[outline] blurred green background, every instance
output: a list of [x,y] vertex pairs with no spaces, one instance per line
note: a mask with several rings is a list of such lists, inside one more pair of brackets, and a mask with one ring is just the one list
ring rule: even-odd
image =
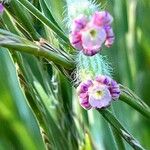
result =
[[[104,5],[106,2],[106,8],[112,11],[114,15],[114,28],[116,36],[116,40],[115,44],[112,49],[107,51],[107,54],[111,60],[114,71],[114,77],[122,84],[129,87],[131,89],[149,105],[150,105],[150,94],[149,90],[150,82],[150,41],[149,34],[150,36],[150,26],[148,25],[150,22],[148,18],[150,14],[150,0],[113,0],[107,2],[103,0]],[[115,113],[124,124],[140,141],[144,145],[146,149],[150,148],[149,140],[150,132],[150,124],[149,120],[145,120],[141,115],[132,109],[129,108],[124,104],[120,102],[114,105],[114,109]]]
[[[46,60],[46,59],[37,57],[21,52],[16,52],[0,47],[0,134],[0,149],[9,150],[9,149],[20,150],[40,150],[44,149],[65,150],[74,150],[78,149],[87,150],[95,149],[100,150],[115,150],[117,149],[109,124],[95,111],[91,110],[87,112],[79,106],[75,91],[71,84],[60,70],[64,70],[60,66]],[[112,13],[114,20],[113,24],[115,35],[115,43],[112,48],[103,50],[102,54],[107,56],[113,67],[113,76],[117,81],[133,90],[142,100],[150,106],[150,46],[150,0],[97,0],[96,2],[101,4],[101,6]],[[36,40],[40,35],[57,48],[68,49],[66,45],[62,48],[61,40],[57,41],[54,33],[46,26],[40,22],[16,1],[12,0],[6,7],[6,11],[1,17],[0,27],[26,38],[32,41]],[[112,107],[113,112],[119,120],[139,141],[146,149],[150,149],[150,121],[131,108],[131,107],[121,101],[117,101]],[[30,2],[42,12],[50,20],[57,24],[65,30],[63,21],[65,16],[66,0],[31,0]],[[125,141],[126,150],[132,149]]]

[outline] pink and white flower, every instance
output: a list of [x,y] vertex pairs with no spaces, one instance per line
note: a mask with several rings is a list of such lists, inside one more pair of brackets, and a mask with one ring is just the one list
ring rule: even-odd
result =
[[85,82],[83,82],[79,85],[77,89],[79,98],[80,105],[84,108],[86,109],[97,108],[99,109],[108,107],[111,104],[112,100],[117,100],[119,98],[120,94],[120,90],[119,86],[116,81],[107,76],[99,75],[101,76],[97,76],[94,80],[89,80]]
[[92,56],[99,52],[104,42],[106,46],[109,47],[113,44],[114,40],[114,34],[112,29],[111,24],[113,20],[112,16],[107,12],[106,11],[102,11],[100,12],[95,12],[91,19],[92,20],[88,20],[86,16],[82,15],[78,16],[80,17],[75,18],[72,24],[71,31],[71,33],[69,37],[71,44],[77,49],[83,51],[84,54],[90,56]]

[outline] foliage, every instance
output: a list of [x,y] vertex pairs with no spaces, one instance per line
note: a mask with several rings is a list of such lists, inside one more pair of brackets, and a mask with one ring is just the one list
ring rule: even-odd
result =
[[67,37],[68,32],[64,22],[67,12],[65,9],[67,4],[66,0],[12,0],[4,3],[5,10],[0,17],[0,83],[0,149],[35,149],[73,150],[80,149],[84,150],[101,149],[131,149],[130,145],[135,149],[146,149],[150,148],[149,138],[150,138],[149,120],[150,116],[149,101],[150,94],[148,89],[150,85],[150,75],[149,68],[150,64],[149,39],[150,28],[148,19],[150,6],[149,0],[97,0],[96,2],[106,9],[112,11],[114,18],[114,27],[116,38],[115,44],[111,50],[104,50],[102,53],[108,57],[114,69],[114,78],[122,84],[132,89],[134,93],[126,87],[122,86],[122,94],[119,101],[113,104],[109,110],[94,110],[86,111],[79,106],[75,91],[74,78],[73,74],[76,66],[75,61],[75,50],[70,44]]

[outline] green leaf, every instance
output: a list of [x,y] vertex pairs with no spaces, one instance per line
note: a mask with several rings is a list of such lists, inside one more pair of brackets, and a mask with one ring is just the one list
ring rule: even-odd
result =
[[67,43],[70,45],[70,43],[68,39],[64,33],[54,24],[47,18],[35,7],[28,1],[24,0],[18,0],[19,4],[20,3],[28,10],[38,19],[43,23],[49,27],[61,38]]
[[51,112],[52,107],[51,104],[51,100],[50,98],[45,92],[41,85],[35,80],[34,83],[34,87],[36,91],[39,96],[40,101],[43,108],[44,118],[43,118],[45,123],[46,129],[47,132],[49,136],[51,141],[53,144],[53,148],[57,148],[59,150],[64,150],[69,148],[68,142],[67,141],[63,130],[59,128],[59,124],[58,126],[52,117],[50,112]]
[[[61,29],[57,22],[55,20],[49,8],[49,6],[48,8],[45,2],[45,0],[40,0],[40,2],[41,8],[45,16],[59,28]],[[49,1],[48,0],[48,2],[49,2]]]
[[[15,139],[11,141],[17,140],[18,142],[19,140],[18,144],[14,142],[11,143],[10,146],[12,145],[15,149],[19,147],[22,149],[37,149],[42,150],[40,149],[45,149],[43,143],[38,125],[34,115],[29,106],[20,86],[17,75],[15,67],[11,57],[9,53],[6,49],[0,48],[0,58],[1,56],[0,63],[0,76],[1,74],[0,83],[0,98],[1,96],[0,107],[1,107],[0,112],[1,115],[0,120],[4,122],[4,126],[0,126],[1,134],[6,137],[6,141],[13,138]],[[8,147],[10,145],[5,145]],[[5,127],[7,128],[2,128]],[[10,135],[9,133],[10,130]]]
[[64,23],[64,19],[66,14],[65,13],[66,9],[65,11],[66,4],[66,0],[54,0],[56,1],[52,0],[43,0],[45,3],[47,7],[50,11],[54,17],[55,19],[56,17],[56,20],[59,25],[60,26],[64,28],[65,28]]
[[129,105],[139,112],[143,115],[149,119],[150,117],[150,107],[145,104],[144,101],[143,101],[136,95],[130,90],[129,89],[122,86],[122,92],[120,97],[120,101],[121,100]]
[[37,44],[31,42],[26,39],[13,34],[7,31],[0,29],[0,45],[9,49],[15,50],[19,51],[24,52],[35,55],[35,56],[39,56],[44,57],[51,61],[53,61],[57,64],[59,65],[60,64],[65,67],[69,69],[73,69],[71,68],[74,67],[74,63],[69,60],[65,59],[67,58],[63,56],[52,51]]
[[136,150],[144,150],[144,149],[136,139],[124,128],[121,124],[114,116],[110,111],[103,109],[99,110],[98,111],[110,124],[111,125],[115,128],[122,138],[124,138],[128,144],[130,144],[132,147],[133,148]]
[[[74,149],[78,149],[79,148],[78,143],[79,138],[80,138],[78,134],[76,125],[74,119],[72,104],[72,99],[73,91],[72,87],[73,88],[71,84],[67,79],[67,77],[66,77],[60,73],[59,72],[58,83],[58,94],[59,92],[58,99],[62,100],[59,102],[62,103],[62,109],[63,113],[65,116],[65,118],[63,122],[63,125],[66,131],[67,136],[69,134],[70,134],[70,138],[69,136],[68,140],[71,144]],[[69,126],[68,128],[68,124],[70,124]],[[68,129],[69,127],[69,131]]]
[[17,19],[17,23],[24,29],[25,29],[26,32],[33,37],[34,40],[39,40],[39,36],[40,37],[36,30],[35,30],[32,18],[28,11],[19,3],[15,0],[11,0],[10,4],[9,2],[9,7],[6,7],[10,13],[15,19],[16,21]]

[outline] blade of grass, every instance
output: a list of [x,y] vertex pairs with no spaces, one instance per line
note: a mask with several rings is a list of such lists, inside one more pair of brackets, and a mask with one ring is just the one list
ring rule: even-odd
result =
[[132,149],[139,150],[144,150],[144,149],[136,139],[123,127],[119,121],[115,118],[111,112],[107,110],[101,110],[103,109],[97,111],[111,124],[109,125],[111,125],[115,128],[122,138],[124,138],[128,144],[129,144],[134,148]]
[[[74,117],[72,109],[72,97],[73,93],[72,90],[72,86],[70,82],[66,79],[66,77],[59,72],[58,81],[59,79],[58,84],[58,88],[59,86],[58,91],[59,89],[58,94],[59,92],[58,99],[63,101],[59,102],[62,103],[63,107],[62,110],[65,116],[66,116],[64,120],[63,119],[64,124],[63,125],[66,131],[66,134],[70,134],[70,137],[68,138],[68,142],[70,142],[70,143],[74,149],[79,149],[78,142],[77,140],[79,140],[79,136],[77,132],[77,129],[75,124]],[[69,126],[68,128],[68,124],[70,124]]]
[[15,0],[11,0],[9,4],[9,7],[6,6],[6,8],[18,23],[19,24],[29,33],[27,34],[30,34],[34,40],[39,40],[40,36],[39,35],[35,29],[33,25],[34,25],[31,17],[28,11],[19,3]]
[[143,102],[145,101],[139,100],[141,99],[137,96],[130,90],[129,89],[122,86],[120,87],[122,87],[122,91],[119,99],[124,102],[131,106],[132,107],[144,116],[148,118],[149,120],[150,116],[150,110],[149,106],[148,106]]
[[[13,35],[11,32],[9,37],[8,34],[10,32],[4,32],[4,30],[0,30],[0,34],[2,33],[3,35],[3,33],[7,36],[2,36],[0,39],[0,45],[9,49],[15,50],[19,51],[24,52],[35,55],[36,56],[44,57],[51,61],[55,61],[53,62],[59,65],[63,65],[62,66],[68,69],[72,69],[74,67],[74,63],[72,61],[68,60],[60,55],[49,50],[47,50],[47,49],[30,42],[30,41],[27,40],[22,38],[21,40],[23,40],[26,42],[23,44],[19,42],[21,42],[20,39],[17,38],[20,38],[15,35],[13,38],[12,35]],[[30,44],[26,43],[29,42]]]
[[9,49],[16,51],[25,52],[31,54],[35,56],[43,57],[49,60],[49,61],[53,61],[55,63],[59,65],[61,65],[66,68],[68,69],[72,69],[74,65],[73,63],[66,60],[63,57],[59,56],[56,54],[52,52],[42,48],[40,50],[38,47],[34,46],[19,44],[6,44],[6,43],[4,44],[0,43],[0,45]]
[[125,147],[124,143],[123,142],[122,138],[118,132],[115,128],[111,126],[111,128],[115,141],[117,149],[118,150],[126,150]]
[[36,8],[28,1],[24,0],[16,0],[20,3],[28,10],[38,19],[49,27],[61,38],[67,43],[70,45],[70,43],[68,39],[64,33],[53,23],[47,18]]
[[56,21],[62,29],[65,29],[66,25],[64,22],[65,15],[66,9],[65,11],[66,4],[66,0],[54,0],[56,1],[52,0],[43,0],[49,10],[54,17]]
[[[44,149],[44,145],[40,134],[39,128],[34,115],[29,106],[28,105],[26,98],[23,93],[20,85],[14,63],[13,62],[9,52],[5,49],[4,48],[0,48],[0,58],[1,56],[0,63],[0,76],[1,74],[0,83],[0,95],[1,99],[0,104],[1,109],[0,112],[0,121],[4,120],[6,121],[9,128],[13,130],[14,135],[15,133],[14,138],[16,135],[24,147],[26,147],[26,149]],[[4,136],[7,136],[7,131],[4,127],[4,132],[5,132]],[[2,128],[4,124],[1,121],[2,125],[0,128]]]
[[50,112],[51,112],[50,108],[51,108],[50,102],[50,98],[49,97],[45,92],[41,85],[36,80],[35,79],[34,82],[33,82],[35,90],[39,96],[39,97],[41,100],[41,104],[43,105],[44,111],[45,116],[48,127],[48,129],[51,134],[52,139],[53,141],[56,145],[58,149],[59,150],[64,150],[69,149],[69,145],[67,140],[65,136],[67,135],[63,134],[64,132],[56,123],[52,117]]
[[8,11],[5,10],[3,13],[2,19],[5,25],[6,29],[13,33],[17,35],[23,36],[23,35],[18,29],[16,26],[16,24],[15,24],[13,19],[10,15]]
[[58,24],[55,20],[53,16],[54,15],[52,15],[50,10],[45,3],[45,1],[41,0],[39,0],[40,5],[43,12],[46,17],[52,22],[61,30],[62,30]]

